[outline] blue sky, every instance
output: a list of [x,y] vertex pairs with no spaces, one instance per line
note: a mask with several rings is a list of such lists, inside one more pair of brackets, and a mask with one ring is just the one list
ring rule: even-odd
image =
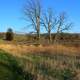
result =
[[[0,32],[3,32],[7,30],[7,28],[11,27],[11,29],[12,27],[14,31],[22,31],[23,27],[27,26],[26,25],[26,22],[20,18],[24,17],[23,16],[23,10],[22,12],[23,5],[25,2],[25,0],[0,0]],[[51,7],[54,11],[55,9],[56,13],[59,13],[63,11],[67,12],[68,16],[69,16],[69,20],[73,22],[74,23],[74,27],[70,30],[68,31],[73,32],[80,33],[80,0],[42,0],[42,3],[45,10],[46,8]],[[29,31],[29,29],[25,29],[27,30],[23,30],[25,31]]]

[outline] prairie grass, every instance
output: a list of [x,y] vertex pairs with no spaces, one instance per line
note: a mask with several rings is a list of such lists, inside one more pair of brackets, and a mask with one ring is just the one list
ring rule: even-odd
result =
[[37,77],[37,80],[80,80],[80,75],[79,77],[80,73],[80,56],[75,55],[77,56],[71,55],[73,56],[71,56],[63,54],[54,54],[56,53],[52,54],[53,55],[46,53],[48,54],[40,53],[39,54],[35,53],[37,54],[28,54],[24,55],[21,59],[22,63],[24,66],[25,71],[28,71],[33,74]]
[[43,54],[47,53],[54,54],[54,53],[59,54],[57,53],[62,54],[71,55],[75,55],[75,54],[79,55],[80,51],[80,47],[68,47],[70,46],[66,47],[68,46],[58,45],[46,45],[48,46],[38,45],[40,46],[30,45],[29,46],[22,44],[24,45],[21,45],[17,44],[19,45],[15,44],[0,44],[0,49],[2,49],[6,51],[12,53],[10,54],[14,53],[12,54],[18,56],[22,54],[35,53],[45,53]]
[[2,49],[8,52],[9,52],[9,54],[16,56],[17,59],[19,59],[19,62],[20,64],[23,68],[25,72],[28,72],[35,76],[34,79],[35,80],[80,80],[80,47],[69,47],[61,45],[50,45],[46,46],[42,45],[34,46],[36,45],[29,45],[31,46],[24,45],[8,44],[4,45],[6,44],[1,44],[0,47],[0,49]]

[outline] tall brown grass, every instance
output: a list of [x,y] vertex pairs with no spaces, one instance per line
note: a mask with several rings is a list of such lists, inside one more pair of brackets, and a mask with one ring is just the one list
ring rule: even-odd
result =
[[2,49],[17,57],[19,59],[20,65],[22,65],[24,70],[29,72],[34,75],[36,76],[34,77],[38,78],[35,80],[65,80],[65,75],[66,77],[67,78],[69,78],[66,80],[80,80],[80,47],[72,47],[60,45],[51,45],[43,46],[45,45],[40,45],[34,46],[36,45],[32,45],[26,46],[28,45],[11,44],[0,44],[0,49]]
[[0,49],[2,49],[13,54],[14,55],[18,56],[22,54],[36,53],[42,53],[46,54],[47,53],[52,54],[56,53],[57,55],[59,53],[60,54],[73,55],[78,54],[79,56],[80,51],[80,47],[69,47],[61,45],[49,45],[45,46],[41,45],[37,46],[33,45],[25,46],[27,45],[23,45],[9,44],[0,44]]

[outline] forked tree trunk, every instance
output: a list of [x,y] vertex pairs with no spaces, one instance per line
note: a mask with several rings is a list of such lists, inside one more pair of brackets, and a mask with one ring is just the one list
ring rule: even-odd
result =
[[37,22],[36,20],[37,24],[37,38],[39,44],[40,42],[40,18],[41,17],[37,16]]

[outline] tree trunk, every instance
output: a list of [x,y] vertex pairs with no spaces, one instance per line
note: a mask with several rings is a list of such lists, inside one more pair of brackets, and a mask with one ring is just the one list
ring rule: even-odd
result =
[[40,30],[37,30],[37,39],[39,42],[40,38]]
[[48,31],[49,43],[53,42],[52,41],[51,36],[51,31],[50,30]]
[[38,15],[37,20],[37,38],[39,44],[40,42],[40,17]]
[[57,30],[57,31],[56,35],[55,33],[54,44],[58,44],[58,39],[60,32],[60,25]]
[[55,36],[54,40],[54,44],[58,44],[58,41],[59,33],[56,33]]

